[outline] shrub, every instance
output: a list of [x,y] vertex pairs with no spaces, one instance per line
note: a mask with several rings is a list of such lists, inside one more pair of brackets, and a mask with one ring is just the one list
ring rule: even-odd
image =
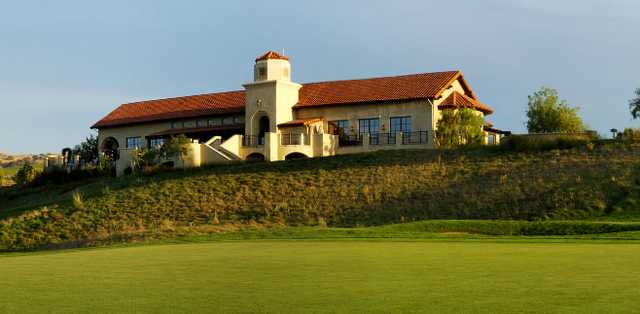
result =
[[58,170],[39,173],[29,185],[31,187],[36,187],[54,184],[62,184],[96,178],[104,177],[112,175],[110,169],[96,168],[88,168],[90,169],[79,170],[75,170],[68,172],[64,170]]
[[507,137],[501,141],[501,147],[506,150],[522,152],[543,151],[557,149],[568,149],[586,146],[593,141],[592,137],[586,134],[578,133],[580,134],[570,134],[528,135],[512,135]]
[[38,174],[34,167],[29,164],[24,164],[18,171],[13,178],[13,181],[19,186],[26,186],[31,184],[36,178]]
[[634,128],[626,128],[621,134],[622,140],[627,141],[640,141],[640,129]]

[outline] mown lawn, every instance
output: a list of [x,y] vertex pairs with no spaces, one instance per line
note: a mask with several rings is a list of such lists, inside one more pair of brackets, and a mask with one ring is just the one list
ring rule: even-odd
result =
[[130,312],[167,313],[203,312],[216,313],[312,313],[316,312],[369,313],[427,312],[438,313],[624,313],[640,312],[637,301],[640,297],[640,245],[627,243],[607,244],[585,241],[562,243],[517,241],[506,243],[488,241],[376,241],[372,240],[314,241],[262,240],[194,243],[177,245],[161,245],[0,255],[0,313],[125,313]]

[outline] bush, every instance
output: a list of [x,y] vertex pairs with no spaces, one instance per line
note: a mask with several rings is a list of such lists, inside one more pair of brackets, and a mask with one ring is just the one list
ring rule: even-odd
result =
[[501,147],[510,151],[527,152],[543,151],[557,149],[568,149],[586,146],[593,141],[593,137],[586,134],[542,134],[538,135],[512,135],[507,137],[501,141]]
[[30,187],[35,187],[56,184],[62,184],[96,178],[111,176],[111,172],[109,169],[93,168],[89,169],[79,170],[74,170],[70,172],[63,170],[58,170],[39,173],[29,184]]
[[13,181],[19,186],[27,186],[31,184],[36,178],[38,174],[34,167],[29,164],[24,164],[18,171],[13,178]]
[[627,141],[640,141],[640,129],[628,128],[626,128],[621,134],[622,140]]

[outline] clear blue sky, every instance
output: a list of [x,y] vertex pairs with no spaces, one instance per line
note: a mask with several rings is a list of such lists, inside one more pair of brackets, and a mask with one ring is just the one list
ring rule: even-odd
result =
[[292,58],[294,80],[301,82],[370,77],[456,69],[461,69],[481,100],[494,108],[496,113],[488,118],[499,128],[524,132],[526,97],[542,85],[554,87],[572,104],[581,106],[581,113],[588,126],[603,132],[613,127],[640,126],[640,121],[632,121],[627,106],[635,88],[640,87],[640,0],[539,0],[381,1],[377,0],[271,1],[119,1],[26,1],[3,1],[0,12],[0,151],[12,153],[56,152],[81,141],[90,131],[88,127],[120,104],[131,101],[237,89],[251,79],[252,59],[267,50],[283,50]]

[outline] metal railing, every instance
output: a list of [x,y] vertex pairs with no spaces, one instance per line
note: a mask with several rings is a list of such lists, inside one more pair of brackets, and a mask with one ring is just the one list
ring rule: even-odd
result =
[[263,146],[265,141],[265,140],[264,136],[246,135],[243,136],[242,145],[244,147],[256,147]]
[[362,136],[358,134],[352,135],[345,134],[341,134],[339,138],[339,146],[360,146],[363,144],[362,140]]
[[402,142],[403,145],[409,145],[428,144],[429,142],[429,131],[417,131],[415,132],[407,132],[403,133]]
[[396,143],[396,133],[373,133],[369,135],[369,144],[372,145],[395,145]]
[[303,135],[302,134],[288,133],[286,134],[280,134],[280,145],[285,146],[289,146],[302,145],[302,139]]

